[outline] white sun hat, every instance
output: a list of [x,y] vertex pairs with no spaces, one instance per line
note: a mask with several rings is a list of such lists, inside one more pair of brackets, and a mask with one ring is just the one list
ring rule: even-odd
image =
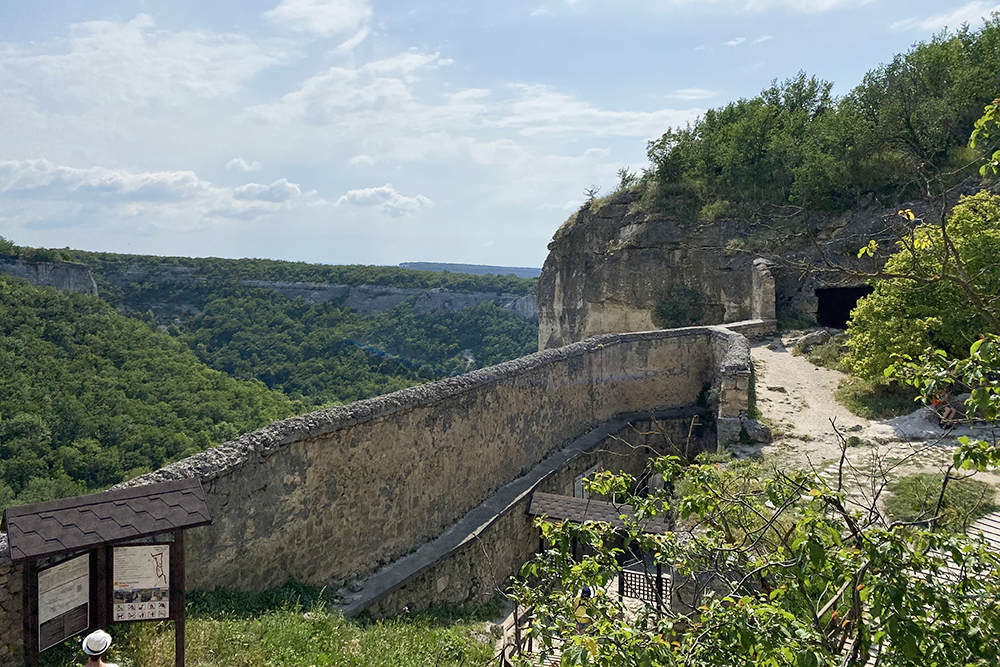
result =
[[102,630],[98,630],[86,636],[83,641],[82,647],[85,654],[92,656],[99,656],[106,652],[112,643],[112,637],[106,632]]

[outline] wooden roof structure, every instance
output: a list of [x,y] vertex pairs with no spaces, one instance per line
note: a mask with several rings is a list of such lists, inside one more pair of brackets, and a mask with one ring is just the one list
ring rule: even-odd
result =
[[980,536],[989,544],[992,550],[996,551],[1000,551],[1000,512],[996,512],[985,516],[973,523],[966,532],[971,536]]
[[[535,492],[530,500],[526,513],[532,516],[545,516],[554,520],[564,520],[579,524],[587,521],[606,522],[617,528],[625,528],[621,516],[633,516],[633,508],[626,504],[615,504],[605,501],[577,498],[545,493]],[[664,516],[647,519],[642,525],[643,532],[655,534],[664,534],[670,532]]]
[[209,524],[211,519],[200,478],[192,478],[123,489],[9,508],[5,511],[0,530],[7,531],[11,560],[16,562],[78,551],[100,544],[132,540],[157,534]]

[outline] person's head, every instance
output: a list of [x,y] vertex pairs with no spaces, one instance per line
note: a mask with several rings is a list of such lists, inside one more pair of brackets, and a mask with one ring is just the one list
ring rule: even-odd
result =
[[82,645],[83,652],[88,655],[92,661],[99,661],[111,646],[112,640],[111,636],[106,632],[102,630],[96,630],[84,638]]
[[591,590],[589,586],[584,586],[581,592],[581,598],[585,599],[589,599],[590,598],[592,594]]

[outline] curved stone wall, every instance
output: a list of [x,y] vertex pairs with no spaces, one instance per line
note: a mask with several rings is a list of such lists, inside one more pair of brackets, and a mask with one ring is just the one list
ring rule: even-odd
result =
[[[191,588],[226,587],[259,591],[291,580],[323,585],[366,574],[433,539],[500,488],[573,439],[619,414],[694,406],[707,381],[719,386],[726,417],[747,407],[738,379],[749,373],[749,349],[743,336],[723,327],[695,327],[684,329],[604,335],[467,374],[283,421],[126,483],[133,485],[193,476],[202,478],[214,524],[188,532],[188,581]],[[734,324],[752,334],[769,323]],[[12,611],[0,624],[18,621]],[[0,569],[11,562],[0,553]]]

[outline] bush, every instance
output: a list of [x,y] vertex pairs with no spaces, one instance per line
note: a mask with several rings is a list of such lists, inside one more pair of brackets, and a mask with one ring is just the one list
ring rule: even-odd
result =
[[[869,380],[881,381],[894,353],[916,357],[927,348],[942,349],[952,355],[963,354],[980,332],[990,330],[986,320],[956,281],[937,279],[942,273],[955,270],[941,267],[945,250],[941,228],[925,224],[914,229],[913,237],[921,248],[915,250],[912,242],[900,242],[896,253],[889,258],[885,271],[905,276],[875,282],[873,293],[859,301],[848,325],[850,353],[847,364],[854,373]],[[963,261],[963,271],[973,291],[991,298],[1000,293],[1000,231],[1000,197],[983,192],[962,200],[954,209],[946,227],[950,242]]]
[[666,295],[664,295],[654,309],[652,316],[654,324],[658,327],[667,329],[690,326],[704,323],[707,306],[705,297],[696,290],[685,287],[672,288]]

